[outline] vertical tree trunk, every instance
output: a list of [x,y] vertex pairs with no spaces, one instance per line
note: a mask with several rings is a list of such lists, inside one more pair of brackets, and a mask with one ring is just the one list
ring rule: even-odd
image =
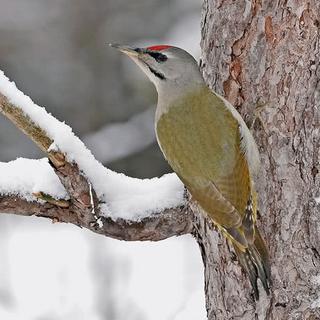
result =
[[262,161],[261,173],[257,182],[261,215],[259,225],[270,250],[273,283],[272,294],[268,298],[261,289],[262,296],[256,304],[253,299],[248,281],[230,252],[225,240],[212,231],[205,219],[198,217],[198,241],[202,250],[205,266],[205,286],[209,319],[320,319],[320,161],[319,154],[320,140],[319,136],[320,118],[320,0],[314,0],[235,0],[204,0],[202,30],[202,69],[206,80],[213,89],[222,94],[239,109],[247,122],[251,122],[258,115],[252,128],[260,150]]

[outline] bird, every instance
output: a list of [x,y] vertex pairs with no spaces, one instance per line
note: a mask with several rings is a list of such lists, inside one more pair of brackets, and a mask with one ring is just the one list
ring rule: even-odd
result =
[[184,184],[192,197],[220,232],[232,243],[239,262],[247,274],[253,289],[255,299],[259,300],[258,279],[262,282],[265,291],[269,296],[271,284],[270,264],[268,251],[264,241],[256,225],[258,208],[255,184],[260,165],[260,158],[257,145],[249,129],[239,113],[228,101],[208,87],[202,75],[198,64],[192,55],[179,47],[168,45],[155,45],[143,48],[117,44],[109,44],[131,58],[147,76],[155,86],[158,94],[158,100],[155,116],[155,128],[158,144],[165,158],[173,170]]

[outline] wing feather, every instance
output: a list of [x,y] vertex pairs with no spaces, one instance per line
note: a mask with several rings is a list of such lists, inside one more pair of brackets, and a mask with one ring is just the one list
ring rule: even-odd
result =
[[161,116],[157,124],[157,137],[163,153],[171,166],[188,188],[193,197],[215,222],[226,228],[239,227],[245,214],[248,201],[251,195],[251,183],[248,165],[241,143],[241,135],[238,121],[225,105],[223,100],[206,88],[199,92],[188,96],[169,108],[169,111]]

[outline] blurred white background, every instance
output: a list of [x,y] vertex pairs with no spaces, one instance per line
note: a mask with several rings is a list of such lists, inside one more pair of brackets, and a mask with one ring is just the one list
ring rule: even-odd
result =
[[[128,59],[108,47],[107,43],[114,42],[144,46],[161,43],[181,46],[199,58],[201,0],[91,0],[0,0],[0,68],[30,97],[60,119],[66,121],[91,149],[98,159],[114,170],[136,177],[147,177],[158,176],[171,171],[164,160],[155,142],[153,128],[153,114],[156,101],[156,92],[140,70]],[[49,320],[72,319],[113,320],[182,320],[205,319],[202,260],[196,243],[189,235],[160,242],[131,243],[109,239],[71,225],[53,224],[49,221],[37,218],[24,218],[12,215],[0,215],[0,320]],[[38,158],[43,156],[35,146],[6,120],[0,116],[0,161],[8,161],[20,157]]]

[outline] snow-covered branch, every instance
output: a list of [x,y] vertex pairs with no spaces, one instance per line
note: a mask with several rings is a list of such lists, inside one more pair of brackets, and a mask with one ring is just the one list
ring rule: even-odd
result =
[[75,136],[71,128],[47,113],[45,109],[33,103],[30,98],[26,96],[0,72],[0,111],[5,116],[36,143],[47,155],[48,159],[35,160],[19,159],[6,163],[0,163],[0,212],[47,217],[60,222],[69,222],[105,235],[124,240],[158,240],[175,235],[192,232],[191,215],[185,203],[184,194],[184,187],[176,175],[172,174],[157,178],[140,180],[116,173],[104,167],[93,156],[80,139]]
[[101,228],[95,219],[90,220],[88,216],[71,203],[68,208],[63,208],[55,205],[48,202],[42,203],[35,201],[30,202],[18,196],[0,196],[0,212],[25,216],[37,216],[51,219],[55,223],[62,222],[67,223],[71,223],[80,227],[86,228],[96,233],[116,239],[130,241],[146,241],[144,240],[157,241],[162,240],[172,236],[176,236],[191,233],[193,228],[190,217],[188,213],[188,209],[184,207],[172,209],[167,209],[160,213],[146,217],[138,221],[133,221],[129,223],[124,219],[118,219],[115,221],[108,217],[100,217],[101,221]]

